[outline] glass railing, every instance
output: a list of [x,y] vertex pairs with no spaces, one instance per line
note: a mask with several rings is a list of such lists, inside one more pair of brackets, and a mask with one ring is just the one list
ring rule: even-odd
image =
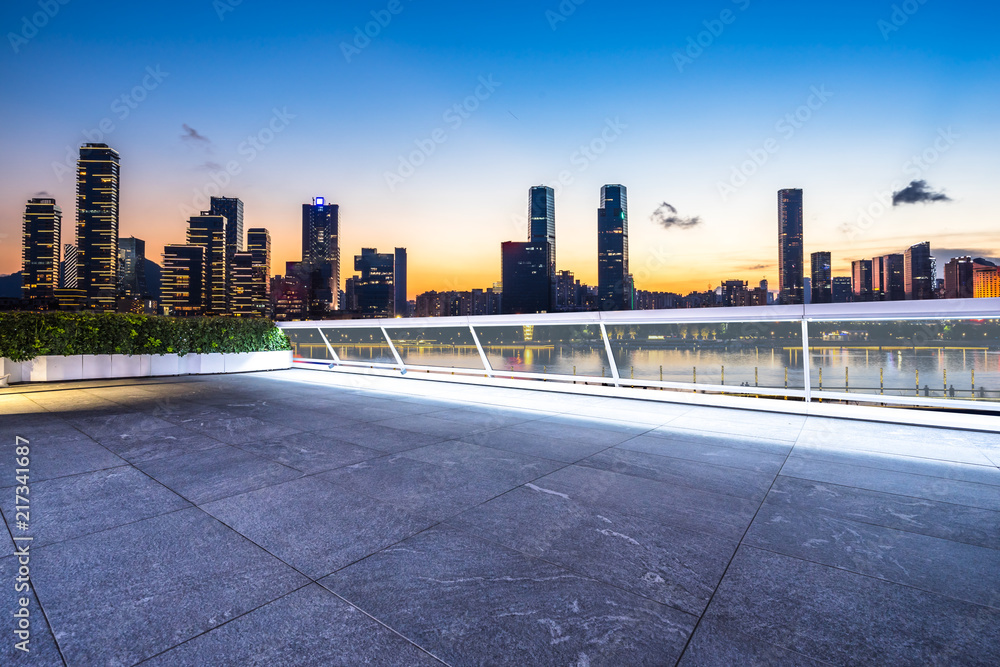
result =
[[296,366],[346,371],[364,368],[396,373],[414,371],[493,378],[535,380],[804,400],[831,400],[900,405],[957,406],[975,404],[975,409],[1000,410],[1000,299],[964,300],[634,312],[281,323],[292,342]]

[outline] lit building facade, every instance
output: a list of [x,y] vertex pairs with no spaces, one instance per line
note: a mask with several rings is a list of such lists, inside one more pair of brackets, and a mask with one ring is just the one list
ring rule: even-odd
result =
[[804,267],[803,230],[803,191],[799,189],[783,189],[778,192],[779,236],[779,277],[780,303],[790,305],[804,304]]
[[520,242],[504,242],[502,246],[502,277],[503,289],[501,306],[503,314],[528,314],[548,312],[550,303],[551,283],[548,270],[549,250],[547,243]]
[[600,311],[630,310],[634,301],[634,292],[629,271],[627,188],[622,185],[604,185],[601,190],[601,205],[598,211],[598,299]]
[[23,218],[22,237],[22,296],[31,305],[36,307],[45,306],[55,298],[55,290],[59,287],[60,269],[60,251],[62,212],[53,198],[34,198],[27,201]]
[[206,315],[225,315],[228,311],[228,301],[229,295],[227,289],[228,266],[226,244],[226,229],[227,221],[225,217],[204,212],[199,216],[190,217],[187,235],[187,244],[205,248],[205,294],[204,307]]
[[823,252],[811,253],[811,304],[828,304],[833,302],[832,281],[832,257],[831,252]]
[[354,270],[361,274],[353,278],[353,307],[365,318],[385,318],[392,317],[394,313],[394,302],[395,254],[387,253],[379,253],[374,248],[362,248],[362,254],[354,257]]
[[904,254],[904,287],[906,300],[921,300],[933,298],[933,291],[935,283],[934,268],[934,261],[931,255],[931,247],[929,242],[924,242],[910,247]]
[[310,312],[312,317],[322,317],[324,312],[338,309],[341,280],[339,233],[339,205],[329,204],[324,197],[315,197],[312,204],[304,204],[302,211],[302,271],[310,276],[305,281],[310,293]]
[[78,265],[77,272],[78,286],[86,291],[89,308],[101,311],[115,311],[117,302],[119,218],[120,158],[117,151],[102,143],[88,143],[81,146],[77,172],[77,237]]
[[165,245],[163,256],[163,262],[161,296],[161,304],[166,314],[179,317],[203,315],[206,311],[206,250],[202,245]]

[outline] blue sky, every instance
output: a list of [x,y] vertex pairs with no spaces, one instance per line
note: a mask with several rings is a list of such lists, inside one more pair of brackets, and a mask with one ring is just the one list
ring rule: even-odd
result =
[[[26,198],[46,191],[64,208],[64,242],[72,242],[74,184],[59,165],[104,121],[106,140],[122,153],[122,233],[147,239],[147,254],[156,261],[164,243],[183,241],[186,217],[221,180],[221,192],[247,201],[246,225],[269,227],[275,244],[275,273],[285,261],[298,259],[300,206],[318,194],[342,204],[344,267],[361,248],[405,246],[410,252],[411,290],[483,288],[500,279],[499,243],[522,238],[528,186],[557,183],[557,265],[592,283],[596,278],[596,210],[603,183],[624,183],[630,190],[631,265],[640,288],[685,291],[732,278],[776,280],[776,189],[805,188],[807,252],[830,250],[841,274],[850,261],[930,240],[942,264],[953,250],[1000,256],[1000,227],[992,200],[1000,135],[1000,61],[993,32],[1000,10],[970,2],[895,3],[889,2],[796,3],[749,0],[690,3],[607,2],[603,0],[467,4],[450,2],[271,3],[229,0],[162,3],[51,1],[45,22],[38,2],[10,1],[0,8],[3,160],[0,176],[0,274],[18,270],[20,218]],[[919,178],[953,202],[882,207],[892,192]],[[701,223],[687,229],[659,227],[650,216],[664,201]],[[385,23],[367,43],[353,39],[378,17]]]

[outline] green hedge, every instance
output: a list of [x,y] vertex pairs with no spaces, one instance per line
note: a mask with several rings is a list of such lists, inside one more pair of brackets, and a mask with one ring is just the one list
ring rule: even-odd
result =
[[170,318],[129,314],[109,314],[8,312],[0,314],[0,356],[16,361],[24,361],[45,355],[63,356],[107,354],[141,355],[146,354],[235,353],[287,350],[292,349],[285,334],[269,320],[253,318],[246,319],[222,317],[200,318]]

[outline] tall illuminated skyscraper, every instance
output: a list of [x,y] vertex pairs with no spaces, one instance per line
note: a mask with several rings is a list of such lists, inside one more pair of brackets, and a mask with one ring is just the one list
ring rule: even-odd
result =
[[[226,259],[227,267],[232,267],[235,254],[244,251],[244,204],[239,198],[227,197],[211,197],[209,213],[213,215],[220,215],[226,217]],[[227,268],[226,282],[226,293],[231,295],[231,276]]]
[[627,188],[622,185],[604,185],[601,190],[601,205],[598,211],[598,301],[600,310],[629,310],[632,304],[632,287],[629,272],[628,225],[627,204]]
[[310,316],[319,316],[323,311],[338,310],[340,283],[339,209],[337,204],[328,204],[324,197],[315,197],[312,204],[304,204],[302,212],[302,271],[308,273],[308,285],[310,293]]
[[205,284],[203,305],[206,315],[225,315],[228,311],[228,283],[229,267],[226,246],[226,227],[227,219],[221,215],[212,215],[206,212],[199,216],[190,217],[186,243],[204,248]]
[[247,240],[246,249],[252,256],[252,263],[255,286],[254,298],[256,311],[263,316],[268,316],[270,309],[271,240],[268,230],[264,228],[252,228],[247,231]]
[[120,157],[117,151],[102,143],[88,143],[81,146],[77,174],[77,211],[78,287],[87,291],[88,308],[104,311],[112,311],[116,309],[118,267]]
[[554,311],[556,303],[556,242],[554,189],[547,186],[534,186],[529,191],[529,211],[530,227],[528,241],[533,244],[547,243],[549,248],[548,265],[548,279],[550,284],[549,311]]
[[811,254],[811,304],[827,304],[833,302],[832,293],[832,261],[830,252],[817,252]]
[[60,270],[60,249],[62,212],[53,198],[34,198],[27,201],[23,221],[22,248],[22,296],[34,305],[41,305],[55,297],[55,291],[59,287]]
[[119,295],[125,298],[133,300],[142,299],[146,297],[148,293],[145,269],[145,241],[133,237],[119,239]]
[[779,279],[780,303],[788,305],[804,304],[804,261],[803,238],[803,191],[799,189],[783,189],[778,192],[779,233]]
[[934,261],[931,255],[931,247],[929,242],[924,242],[912,246],[904,252],[904,287],[906,300],[921,300],[933,298],[933,289],[936,277],[933,269]]
[[175,316],[189,316],[205,314],[206,252],[204,246],[192,245],[167,245],[164,249],[162,279],[161,302],[168,314]]

